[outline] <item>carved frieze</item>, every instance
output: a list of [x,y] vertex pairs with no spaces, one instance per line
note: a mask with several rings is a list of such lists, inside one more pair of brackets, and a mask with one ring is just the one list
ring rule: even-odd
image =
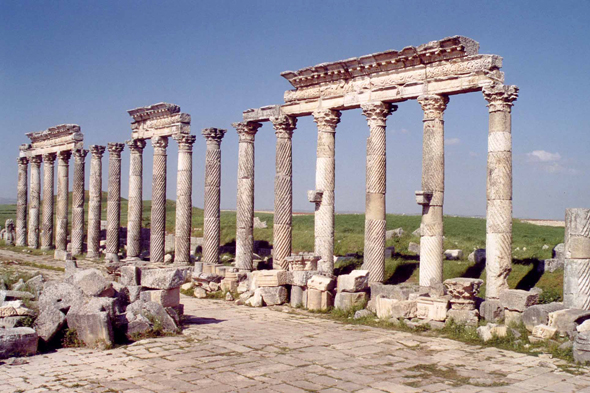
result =
[[159,103],[150,106],[133,109],[128,111],[129,115],[134,119],[131,125],[133,139],[149,139],[158,136],[163,137],[172,136],[178,134],[190,134],[190,128],[191,116],[186,113],[181,113],[178,105],[167,103]]
[[83,148],[83,135],[80,131],[80,126],[73,124],[62,124],[47,129],[43,131],[28,133],[25,135],[31,140],[31,144],[24,144],[20,146],[21,156],[31,157],[48,153],[58,153],[64,151],[69,151]]

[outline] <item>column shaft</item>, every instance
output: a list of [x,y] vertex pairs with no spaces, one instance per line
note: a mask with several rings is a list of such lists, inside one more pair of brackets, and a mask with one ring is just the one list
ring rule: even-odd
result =
[[181,264],[190,264],[190,245],[192,217],[192,149],[196,139],[195,135],[183,134],[175,137],[179,147],[178,160],[177,183],[176,223],[175,228],[175,255],[174,262]]
[[77,255],[82,254],[83,250],[84,230],[84,207],[85,197],[84,193],[85,187],[85,160],[88,150],[74,150],[74,170],[72,200],[72,221],[71,244],[71,251],[72,255]]
[[27,182],[28,158],[24,157],[19,157],[17,161],[18,163],[18,173],[17,196],[16,226],[16,246],[22,247],[26,246],[27,234],[26,235],[27,213]]
[[40,211],[41,189],[41,176],[40,172],[41,156],[35,156],[30,159],[31,166],[30,185],[30,199],[29,212],[28,235],[28,246],[35,249],[39,248],[40,226]]
[[487,186],[487,209],[486,248],[486,298],[498,298],[501,291],[508,288],[507,278],[511,270],[512,254],[512,150],[511,127],[511,108],[518,95],[518,90],[516,86],[493,85],[483,89],[484,98],[489,102],[489,120]]
[[102,200],[102,158],[105,150],[105,146],[93,145],[90,148],[91,156],[89,190],[88,224],[87,247],[87,258],[98,258],[100,255],[100,242],[101,222]]
[[143,201],[142,189],[143,183],[143,153],[146,143],[144,139],[134,139],[127,142],[130,152],[129,192],[128,205],[127,242],[127,258],[138,258],[141,253],[141,237]]
[[57,252],[65,252],[67,247],[68,223],[68,211],[69,189],[69,162],[72,152],[70,151],[63,151],[58,153],[58,168],[57,172],[58,178],[57,203],[56,214],[56,239],[55,243]]
[[565,254],[563,298],[565,308],[586,310],[590,310],[590,209],[578,208],[567,208],[565,218]]
[[115,261],[119,261],[118,254],[120,245],[119,241],[120,219],[120,198],[121,176],[121,153],[124,148],[124,143],[108,143],[109,159],[108,188],[107,211],[107,225],[106,248],[105,260]]
[[164,262],[165,242],[166,206],[166,183],[167,155],[166,150],[168,143],[168,137],[156,137],[152,139],[152,144],[154,148],[153,167],[152,194],[151,221],[150,262]]
[[41,245],[42,249],[47,250],[52,249],[54,245],[53,238],[53,226],[54,220],[53,216],[54,210],[54,165],[56,157],[56,153],[43,154],[44,169],[43,194],[43,212],[42,243]]

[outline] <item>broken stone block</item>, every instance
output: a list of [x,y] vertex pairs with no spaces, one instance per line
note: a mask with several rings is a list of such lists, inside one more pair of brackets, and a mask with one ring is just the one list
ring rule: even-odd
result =
[[454,310],[473,310],[475,306],[476,297],[483,282],[483,280],[470,278],[458,277],[460,278],[447,279],[443,283],[447,289],[447,293],[451,296],[451,308]]
[[372,312],[366,309],[362,309],[364,310],[359,310],[355,312],[354,319],[359,319],[373,317],[376,315],[372,313]]
[[447,320],[452,320],[459,324],[463,324],[473,326],[477,326],[479,321],[479,314],[478,310],[474,309],[452,309],[447,311]]
[[288,284],[288,272],[283,270],[261,270],[259,271],[253,272],[254,280],[258,287],[274,287],[283,286]]
[[445,250],[444,252],[444,256],[446,260],[461,260],[459,259],[463,258],[463,251],[459,249],[455,249],[451,250]]
[[526,308],[537,304],[538,300],[539,294],[534,292],[515,289],[502,290],[499,295],[499,299],[505,309],[513,311],[524,312]]
[[140,315],[147,319],[153,327],[153,322],[157,320],[164,332],[178,332],[177,324],[162,305],[154,302],[147,302],[142,300],[138,300],[128,306],[125,314],[128,321],[131,321],[135,319],[137,315]]
[[522,321],[525,326],[528,330],[532,332],[534,326],[543,324],[547,325],[548,323],[549,313],[556,311],[561,310],[565,308],[562,303],[553,302],[555,303],[533,305],[533,306],[526,308],[522,316]]
[[22,316],[10,316],[12,317],[8,317],[0,318],[0,329],[8,329],[16,327],[17,324],[23,321],[26,317]]
[[115,292],[110,282],[104,278],[103,274],[97,269],[79,269],[67,280],[75,286],[82,290],[83,293],[88,296],[107,297],[111,297],[115,295]]
[[590,318],[590,311],[575,309],[564,309],[548,313],[548,325],[557,328],[557,332],[560,334],[566,334],[571,336],[576,331],[576,327]]
[[500,321],[504,319],[504,308],[502,304],[499,300],[494,299],[490,299],[482,302],[479,309],[479,312],[482,318],[489,322],[495,322]]
[[389,240],[393,238],[397,238],[402,237],[405,232],[402,227],[391,230],[387,230],[386,233],[386,240]]
[[38,336],[34,329],[27,327],[17,327],[19,328],[0,329],[0,359],[6,359],[12,357],[29,356],[33,355],[37,352]]
[[473,263],[480,264],[485,263],[486,259],[486,250],[484,249],[476,249],[476,250],[469,254],[468,259],[469,262],[475,262]]
[[327,310],[332,307],[334,303],[334,299],[333,294],[329,291],[322,291],[317,289],[309,288],[307,290],[307,308],[310,310]]
[[557,259],[563,261],[565,258],[565,245],[564,243],[560,243],[554,247],[552,251],[552,258]]
[[228,292],[225,297],[225,300],[228,301],[234,301],[234,298],[232,294],[230,293],[232,292]]
[[306,287],[293,285],[292,287],[291,285],[291,290],[290,303],[292,307],[301,307],[299,306],[306,308],[307,306],[307,292]]
[[350,274],[338,276],[337,281],[337,292],[360,292],[364,291],[368,288],[369,278],[369,270],[353,270]]
[[417,255],[420,255],[420,245],[416,243],[412,242],[410,242],[408,246],[408,251]]
[[439,321],[445,321],[447,316],[448,305],[449,303],[448,299],[441,298],[421,297],[416,298],[417,312],[416,316],[421,319]]
[[34,327],[40,339],[46,343],[51,341],[59,331],[61,331],[65,326],[66,318],[65,314],[58,309],[52,306],[48,306],[41,310],[39,315],[35,321]]
[[575,337],[573,345],[573,352],[574,360],[581,363],[590,361],[590,332],[581,332]]
[[417,302],[414,300],[406,300],[388,299],[381,296],[377,296],[375,306],[378,318],[384,319],[415,318],[417,313]]
[[389,246],[391,247],[386,247],[385,252],[385,259],[393,258],[395,254],[395,247],[393,246]]
[[207,293],[205,289],[201,287],[197,287],[194,291],[194,296],[199,299],[203,299],[207,297]]
[[315,275],[308,281],[307,285],[308,289],[314,289],[320,291],[330,291],[334,289],[335,283],[335,279],[319,275]]
[[488,323],[487,325],[478,327],[477,332],[480,338],[485,342],[491,340],[494,336],[499,337],[505,337],[507,334],[507,327],[504,325],[499,325],[492,323]]
[[576,329],[577,332],[583,332],[590,331],[590,320],[586,320],[577,326]]
[[554,258],[552,259],[545,259],[541,264],[543,273],[544,272],[554,272],[559,269],[563,269],[564,267],[564,260],[562,259],[558,259]]
[[192,281],[181,285],[180,289],[184,291],[188,291],[192,290],[195,286],[195,285]]
[[76,331],[78,338],[88,346],[93,347],[111,347],[114,343],[114,337],[112,325],[112,319],[114,315],[112,312],[114,299],[93,297],[84,303],[71,308],[66,317],[68,328]]
[[154,302],[160,304],[164,307],[177,307],[180,303],[180,287],[164,290],[148,290],[142,291],[140,295],[140,299],[146,302]]
[[28,292],[22,291],[18,291],[8,290],[6,291],[2,291],[4,294],[5,300],[24,300],[26,299],[31,300],[35,298],[35,295],[32,294]]
[[157,289],[167,289],[178,288],[184,283],[187,275],[187,269],[169,268],[163,268],[145,269],[141,269],[141,285],[148,288]]
[[214,292],[220,290],[220,284],[212,281],[213,282],[209,282],[208,287],[209,290]]
[[37,298],[42,291],[42,290],[45,283],[45,279],[42,275],[38,275],[28,280],[25,284],[35,295]]
[[557,332],[557,328],[548,326],[548,325],[541,324],[534,327],[532,333],[533,336],[539,338],[546,340],[552,338],[555,334]]
[[71,284],[64,282],[49,282],[44,285],[44,289],[39,297],[39,308],[41,312],[47,307],[52,307],[65,313],[73,306],[81,302],[84,295],[80,289]]
[[515,311],[506,309],[504,311],[504,319],[506,324],[509,325],[519,325],[522,321],[522,317],[523,313],[519,311]]
[[257,288],[254,292],[253,296],[246,300],[245,304],[254,307],[261,307],[264,305],[262,295],[260,288]]
[[338,292],[334,299],[334,307],[338,309],[344,310],[348,310],[357,307],[364,306],[366,303],[368,297],[366,292]]
[[287,300],[288,295],[287,290],[283,285],[279,287],[263,287],[259,288],[263,301],[267,306],[279,305],[284,304]]
[[128,265],[130,266],[123,266],[119,269],[120,275],[119,282],[126,286],[136,286],[140,285],[140,276],[141,270],[136,266]]
[[237,291],[238,287],[238,283],[237,279],[229,279],[226,277],[221,281],[220,285],[220,289],[224,291],[233,292]]
[[318,272],[314,271],[306,271],[300,270],[302,271],[295,271],[289,272],[290,274],[289,276],[290,280],[289,284],[295,286],[305,287],[307,286],[307,282]]
[[408,300],[410,293],[414,292],[413,288],[396,285],[389,285],[378,283],[369,283],[371,297],[372,299],[377,297],[380,295],[386,298],[401,300]]

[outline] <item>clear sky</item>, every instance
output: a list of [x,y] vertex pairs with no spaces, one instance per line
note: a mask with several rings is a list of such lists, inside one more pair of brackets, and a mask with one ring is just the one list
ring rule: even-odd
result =
[[[590,90],[590,1],[520,1],[516,2],[444,1],[20,1],[0,0],[0,197],[16,198],[18,145],[28,142],[24,134],[64,123],[80,124],[87,145],[126,141],[130,136],[130,118],[125,110],[164,101],[174,103],[192,115],[192,131],[199,136],[194,148],[193,205],[203,206],[205,141],[199,134],[206,126],[229,129],[222,143],[222,208],[235,209],[238,138],[230,123],[240,120],[243,109],[283,103],[283,93],[291,87],[279,72],[422,43],[460,34],[480,42],[480,53],[502,55],[507,84],[520,86],[520,96],[513,109],[514,217],[562,219],[566,207],[590,207],[590,101],[587,94]],[[481,93],[452,96],[445,116],[446,162],[445,214],[485,215],[486,197],[487,107]],[[407,101],[388,120],[387,212],[419,214],[413,191],[420,189],[422,128],[422,112],[416,101]],[[344,112],[336,135],[336,211],[363,211],[365,200],[365,145],[369,130],[360,110]],[[305,191],[314,188],[316,131],[312,118],[301,118],[293,138],[294,168],[294,210],[312,210]],[[272,209],[275,144],[273,128],[267,123],[258,133],[256,143],[256,210]],[[168,198],[175,199],[177,144],[172,140],[169,147]],[[144,156],[144,198],[151,198],[152,148],[147,147]],[[127,197],[129,150],[124,150],[122,195]]]

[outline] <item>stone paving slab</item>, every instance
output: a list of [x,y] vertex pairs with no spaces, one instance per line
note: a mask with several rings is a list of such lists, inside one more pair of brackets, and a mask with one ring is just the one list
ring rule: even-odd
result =
[[541,356],[535,357],[489,347],[471,346],[455,341],[369,327],[343,324],[311,315],[285,312],[263,308],[240,307],[228,302],[182,297],[189,320],[183,335],[144,340],[135,344],[104,351],[82,348],[66,349],[25,359],[25,364],[0,364],[0,392],[114,392],[137,393],[160,392],[366,392],[430,392],[453,393],[590,392],[590,375],[587,368],[581,375],[573,375],[560,369],[566,362]]

